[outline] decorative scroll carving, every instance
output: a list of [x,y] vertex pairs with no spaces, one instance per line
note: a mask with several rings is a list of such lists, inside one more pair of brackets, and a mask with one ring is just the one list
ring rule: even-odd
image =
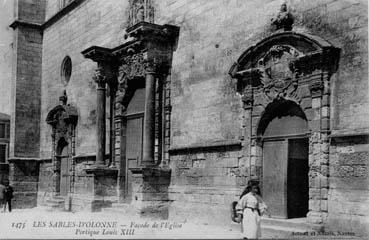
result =
[[322,94],[324,89],[324,85],[322,81],[314,81],[309,83],[309,89],[311,93],[312,97],[322,96],[320,95]]
[[246,109],[248,109],[252,107],[254,99],[253,94],[252,88],[250,87],[246,88],[245,88],[242,95],[243,108]]
[[297,77],[296,72],[293,65],[294,60],[301,55],[297,50],[289,46],[283,45],[276,45],[271,48],[263,58],[259,60],[258,65],[258,69],[260,74],[260,78],[263,90],[265,95],[271,100],[282,98],[294,98],[296,97],[295,93],[297,89],[298,85]]
[[286,3],[283,3],[280,8],[280,11],[275,18],[272,18],[271,21],[272,26],[274,26],[276,30],[282,29],[285,31],[290,31],[292,30],[292,26],[294,22],[294,18],[293,16],[288,10]]
[[145,74],[146,62],[142,53],[137,53],[139,54],[129,55],[125,57],[124,56],[123,63],[119,69],[119,76],[118,83],[122,82],[124,78],[125,79],[131,79],[141,77],[145,77]]
[[64,91],[62,96],[59,97],[60,103],[61,104],[57,106],[51,110],[48,114],[46,121],[48,124],[52,125],[53,129],[52,135],[53,141],[56,141],[63,137],[67,139],[71,136],[72,136],[73,126],[74,128],[77,123],[77,110],[73,107],[69,105],[67,105],[67,96],[66,91]]
[[94,74],[93,79],[98,85],[98,86],[102,87],[100,86],[106,86],[103,84],[107,83],[107,77],[105,75],[102,67],[98,67],[95,71]]
[[153,23],[154,21],[154,12],[153,1],[151,0],[130,0],[129,3],[129,9],[128,26],[132,26],[138,23],[143,21]]

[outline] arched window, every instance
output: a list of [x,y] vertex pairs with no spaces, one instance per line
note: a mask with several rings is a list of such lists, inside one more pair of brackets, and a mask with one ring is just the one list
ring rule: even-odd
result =
[[66,56],[63,61],[61,67],[61,78],[62,82],[65,86],[69,83],[72,71],[72,62],[70,57],[68,56]]

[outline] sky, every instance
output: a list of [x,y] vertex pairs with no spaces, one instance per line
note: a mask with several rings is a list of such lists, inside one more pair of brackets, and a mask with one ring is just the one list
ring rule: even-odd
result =
[[3,113],[10,114],[11,110],[11,76],[12,66],[11,62],[12,56],[12,38],[13,30],[9,26],[13,20],[13,8],[14,0],[0,0],[0,112]]

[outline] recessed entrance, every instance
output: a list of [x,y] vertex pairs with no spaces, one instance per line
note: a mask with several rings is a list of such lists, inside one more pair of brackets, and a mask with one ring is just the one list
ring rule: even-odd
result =
[[288,139],[288,158],[287,181],[287,210],[288,218],[306,217],[308,210],[309,186],[308,173],[309,169],[308,162],[308,154],[309,142],[307,138],[303,138],[299,139]]
[[264,131],[261,129],[263,149],[263,196],[268,206],[273,217],[282,218],[289,218],[306,217],[308,210],[309,187],[308,184],[308,154],[309,142],[307,136],[308,128],[306,119],[304,114],[297,104],[288,101],[276,102],[269,107],[260,122],[260,126],[265,126]]
[[69,187],[70,186],[69,161],[68,148],[68,144],[65,140],[64,138],[61,138],[58,143],[57,154],[59,154],[55,157],[59,158],[60,164],[60,184],[59,188],[60,190],[59,192],[60,196],[67,196]]

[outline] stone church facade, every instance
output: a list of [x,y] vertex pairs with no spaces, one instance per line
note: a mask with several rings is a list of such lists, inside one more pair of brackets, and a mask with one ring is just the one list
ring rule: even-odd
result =
[[149,217],[217,223],[229,222],[229,207],[250,181],[258,182],[273,218],[305,218],[305,223],[328,230],[345,230],[367,235],[369,213],[367,209],[369,199],[368,178],[369,135],[368,35],[367,2],[334,0],[314,1],[265,1],[125,0],[31,0],[18,0],[15,7],[14,36],[12,104],[10,139],[9,178],[15,189],[15,207],[22,208],[41,206],[70,211],[120,211],[124,214],[136,214]]

